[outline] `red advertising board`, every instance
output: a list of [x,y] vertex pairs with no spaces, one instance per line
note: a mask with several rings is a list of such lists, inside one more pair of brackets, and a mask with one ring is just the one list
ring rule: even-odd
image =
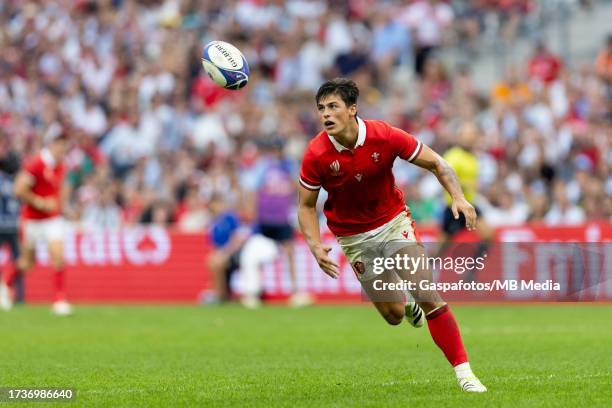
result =
[[[106,231],[83,233],[67,233],[65,241],[66,273],[67,292],[70,300],[76,302],[195,302],[203,287],[207,284],[208,274],[205,268],[205,261],[208,251],[208,243],[203,234],[179,234],[171,233],[161,228],[143,228],[126,229],[119,231]],[[51,269],[48,265],[48,255],[45,246],[40,246],[36,249],[39,265],[28,274],[26,281],[26,301],[31,302],[51,301],[53,293]]]

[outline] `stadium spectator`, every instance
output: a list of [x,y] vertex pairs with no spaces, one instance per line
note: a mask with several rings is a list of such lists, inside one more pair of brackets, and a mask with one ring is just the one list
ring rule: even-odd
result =
[[487,17],[489,14],[489,10],[488,0],[471,0],[473,1],[459,2],[457,4],[458,8],[457,12],[456,27],[456,33],[458,42],[468,53],[472,57],[477,55],[479,51],[479,41],[487,26]]
[[490,203],[486,199],[482,199],[478,202],[483,212],[484,219],[488,225],[492,227],[505,226],[519,226],[525,223],[529,214],[529,206],[525,203],[517,202],[511,193],[506,190],[502,190],[496,197],[495,201]]
[[519,35],[523,25],[528,16],[534,13],[538,6],[537,2],[533,0],[499,0],[501,1],[494,2],[498,12],[501,38],[507,43],[512,43]]
[[296,177],[297,171],[295,163],[285,158],[283,154],[284,142],[279,138],[262,141],[261,145],[262,155],[258,164],[252,171],[252,182],[249,201],[254,207],[256,225],[255,232],[275,242],[286,255],[287,267],[291,281],[291,295],[289,302],[294,306],[302,306],[312,303],[312,299],[308,294],[301,292],[296,268],[294,250],[294,231],[293,222],[297,197]]
[[382,7],[375,11],[372,20],[372,59],[376,66],[378,78],[388,78],[392,73],[393,66],[397,64],[406,65],[411,62],[413,58],[410,31],[396,18],[395,13],[397,11],[390,7]]
[[106,182],[96,186],[97,194],[94,194],[93,200],[84,205],[81,217],[81,224],[85,229],[96,230],[115,230],[120,228],[122,224],[121,210],[117,202],[117,198],[116,185],[110,182]]
[[505,77],[498,82],[494,87],[492,91],[491,98],[493,102],[503,106],[523,106],[532,99],[532,92],[528,84],[524,81],[521,78],[517,67],[511,66],[506,72]]
[[[184,198],[177,211],[177,227],[179,231],[190,233],[200,232],[205,230],[209,223],[210,215],[206,208],[206,204],[197,186],[188,188]],[[211,203],[208,205],[212,205],[213,200],[211,198]]]
[[536,46],[533,55],[528,62],[528,79],[535,82],[534,86],[548,86],[553,82],[558,79],[560,72],[563,67],[562,63],[559,57],[551,53],[543,42],[539,42]]
[[606,82],[607,86],[611,86],[612,82],[612,34],[609,35],[603,48],[599,52],[597,56],[595,65],[597,74]]
[[414,33],[415,45],[415,70],[418,75],[423,75],[425,64],[431,53],[444,44],[448,31],[452,25],[454,20],[454,13],[452,7],[444,1],[438,0],[418,0],[416,1],[405,1],[405,6],[400,15],[401,21]]
[[561,181],[558,181],[553,188],[553,204],[545,217],[545,222],[554,225],[569,225],[580,224],[586,220],[584,210],[571,202],[568,197],[565,184]]
[[212,275],[213,282],[211,290],[204,293],[202,300],[204,304],[216,304],[230,300],[232,289],[230,285],[231,276],[240,266],[240,257],[243,246],[250,234],[250,228],[242,225],[235,210],[231,209],[220,195],[215,195],[211,198],[209,206],[212,218],[210,229],[210,235],[213,249],[207,260],[208,267]]

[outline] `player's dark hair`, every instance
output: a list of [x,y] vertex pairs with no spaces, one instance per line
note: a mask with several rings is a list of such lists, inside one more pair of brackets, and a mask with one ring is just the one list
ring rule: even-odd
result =
[[351,106],[357,103],[357,100],[359,96],[359,90],[354,81],[344,78],[336,78],[326,82],[320,86],[315,97],[317,106],[321,99],[333,94],[338,95],[343,100],[347,107]]

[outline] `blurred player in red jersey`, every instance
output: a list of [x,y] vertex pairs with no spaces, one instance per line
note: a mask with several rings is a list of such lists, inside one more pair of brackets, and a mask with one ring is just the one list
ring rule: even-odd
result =
[[[301,230],[322,271],[337,279],[339,266],[328,254],[331,248],[322,244],[316,210],[316,203],[321,186],[329,193],[324,209],[329,228],[336,237],[364,290],[384,319],[391,325],[400,324],[405,317],[414,327],[421,327],[425,317],[432,337],[453,367],[460,387],[467,392],[485,392],[486,388],[472,372],[456,321],[448,306],[436,291],[419,285],[423,281],[432,282],[432,272],[426,261],[412,270],[397,266],[382,270],[375,268],[377,260],[404,257],[415,259],[425,258],[425,253],[404,200],[403,193],[396,187],[392,170],[394,160],[398,157],[433,172],[452,198],[451,208],[455,219],[464,214],[468,230],[476,227],[476,211],[465,198],[455,172],[443,158],[409,134],[382,121],[363,120],[357,116],[357,102],[359,90],[353,81],[340,78],[325,83],[317,90],[316,101],[320,121],[324,128],[309,144],[305,153],[300,174],[299,207],[298,213]],[[401,290],[387,290],[380,283],[400,283],[407,280],[415,285],[409,294]]]
[[51,126],[44,136],[45,147],[31,160],[25,164],[15,180],[15,195],[22,202],[21,221],[21,253],[18,264],[20,270],[26,272],[34,266],[35,260],[36,242],[41,239],[47,243],[52,266],[54,270],[54,282],[55,296],[52,308],[53,312],[59,315],[68,315],[72,312],[70,304],[66,301],[64,258],[64,221],[62,215],[63,202],[66,195],[64,180],[65,168],[62,162],[68,148],[68,136],[64,129],[55,124]]

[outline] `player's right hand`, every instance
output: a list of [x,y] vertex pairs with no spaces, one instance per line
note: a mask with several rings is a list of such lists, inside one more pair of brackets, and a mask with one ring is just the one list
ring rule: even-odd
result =
[[328,256],[328,253],[333,249],[329,246],[325,246],[321,245],[313,248],[313,254],[318,264],[323,271],[332,278],[337,279],[339,275],[339,270],[338,272],[339,265]]
[[51,197],[38,197],[34,202],[34,207],[43,212],[50,213],[57,211],[59,209],[59,205],[57,200]]

